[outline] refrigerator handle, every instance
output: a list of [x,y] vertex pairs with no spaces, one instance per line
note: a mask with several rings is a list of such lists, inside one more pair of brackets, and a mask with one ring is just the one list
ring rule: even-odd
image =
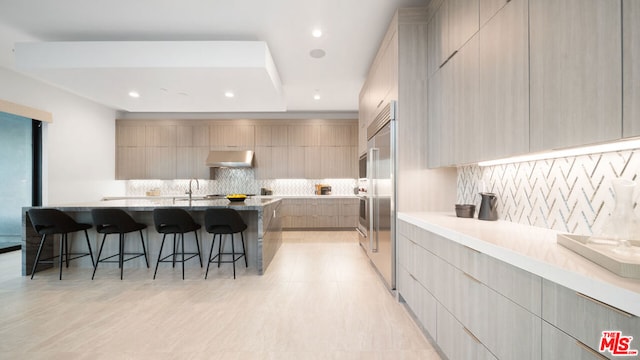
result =
[[370,220],[369,243],[371,252],[378,252],[379,240],[379,204],[377,184],[376,179],[378,179],[378,175],[379,149],[371,147],[369,157],[371,166],[370,167],[370,177],[369,181],[370,199],[369,203],[370,209]]

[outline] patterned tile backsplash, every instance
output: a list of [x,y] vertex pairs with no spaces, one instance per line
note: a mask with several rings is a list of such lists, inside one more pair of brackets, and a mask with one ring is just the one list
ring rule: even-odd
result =
[[[457,202],[476,204],[476,217],[480,202],[480,191],[491,192],[497,194],[499,219],[581,235],[590,235],[599,233],[616,203],[611,181],[618,177],[636,181],[640,172],[640,150],[631,150],[510,164],[487,167],[471,166],[457,167]],[[635,190],[633,199],[634,211],[638,213],[636,205],[640,191]]]
[[[260,194],[261,188],[271,189],[275,195],[313,195],[315,191],[315,184],[321,183],[331,185],[333,195],[353,195],[357,183],[356,179],[286,179],[264,180],[254,179],[254,169],[226,168],[215,169],[216,173],[214,180],[204,179],[198,179],[199,189],[196,190],[196,182],[192,183],[193,195],[242,193],[251,194]],[[189,180],[128,180],[126,184],[126,196],[144,196],[147,191],[158,188],[161,194],[183,194],[188,190]]]

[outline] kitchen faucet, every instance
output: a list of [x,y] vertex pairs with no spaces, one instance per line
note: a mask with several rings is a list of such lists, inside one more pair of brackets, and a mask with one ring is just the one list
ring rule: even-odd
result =
[[185,193],[189,195],[189,206],[191,206],[192,198],[192,183],[194,179],[196,182],[197,190],[199,190],[199,183],[198,179],[193,178],[189,180],[189,188],[187,192]]

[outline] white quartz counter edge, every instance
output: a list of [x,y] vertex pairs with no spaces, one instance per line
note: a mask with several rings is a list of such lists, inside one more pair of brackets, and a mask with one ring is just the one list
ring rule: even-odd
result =
[[[275,199],[275,198],[282,199],[353,199],[358,198],[358,195],[256,195],[250,197],[254,198]],[[188,199],[188,195],[180,194],[174,195],[145,196],[144,195],[138,196],[106,196],[102,198],[102,201],[124,200],[141,199],[149,200],[158,199]],[[193,195],[193,199],[199,200],[204,199],[205,195]]]
[[640,317],[640,281],[620,277],[556,243],[557,231],[518,224],[505,221],[482,221],[475,219],[456,218],[455,214],[422,212],[413,213],[399,212],[398,219],[402,220],[522,269]]

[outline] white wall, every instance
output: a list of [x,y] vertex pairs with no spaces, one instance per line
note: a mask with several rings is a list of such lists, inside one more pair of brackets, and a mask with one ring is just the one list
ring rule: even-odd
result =
[[0,99],[50,112],[53,116],[53,122],[45,125],[43,133],[43,205],[98,200],[105,194],[123,192],[122,185],[115,181],[115,125],[116,111],[2,67],[0,67]]

